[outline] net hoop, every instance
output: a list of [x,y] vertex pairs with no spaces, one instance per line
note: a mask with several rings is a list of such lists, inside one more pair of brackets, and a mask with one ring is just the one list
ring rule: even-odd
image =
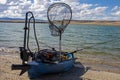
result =
[[[72,10],[70,6],[68,4],[64,3],[55,3],[51,5],[50,6],[47,11],[47,17],[50,25],[49,26],[51,33],[52,36],[60,36],[60,33],[61,35],[64,31],[64,30],[70,22],[72,18]],[[67,19],[65,24],[63,25],[62,26],[62,22],[65,22],[64,17],[63,20],[61,22],[61,26],[57,26],[54,22],[56,20],[53,19],[52,21],[50,17],[51,17],[50,12],[51,10],[57,7],[61,7],[61,6],[66,8],[69,12],[69,17],[68,15],[69,19]],[[65,12],[65,14],[66,14],[66,13]],[[58,14],[58,16],[59,16],[59,15]]]

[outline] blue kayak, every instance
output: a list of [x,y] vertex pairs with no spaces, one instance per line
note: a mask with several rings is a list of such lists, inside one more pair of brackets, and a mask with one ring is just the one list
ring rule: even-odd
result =
[[48,63],[33,61],[28,64],[32,67],[28,70],[28,74],[30,78],[39,78],[41,75],[51,73],[57,73],[67,71],[71,69],[74,63],[74,59],[72,58],[74,58],[72,53],[69,53],[68,55],[69,59],[68,60],[64,60],[57,63],[52,63],[54,62],[50,63]]

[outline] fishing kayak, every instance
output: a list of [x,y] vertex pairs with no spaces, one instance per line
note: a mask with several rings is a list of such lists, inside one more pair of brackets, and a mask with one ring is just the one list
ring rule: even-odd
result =
[[51,62],[53,63],[47,63],[40,61],[41,62],[33,61],[29,63],[28,63],[31,67],[28,71],[29,78],[39,78],[41,75],[51,73],[57,73],[67,71],[71,69],[75,61],[74,62],[74,57],[72,53],[69,53],[67,56],[70,58],[68,60],[64,60],[57,63],[55,62],[56,63]]

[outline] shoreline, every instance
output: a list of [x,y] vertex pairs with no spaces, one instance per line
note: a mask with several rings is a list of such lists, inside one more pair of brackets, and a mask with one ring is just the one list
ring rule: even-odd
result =
[[77,24],[78,25],[82,24],[85,25],[83,24],[88,25],[99,25],[112,26],[120,26],[120,21],[93,21],[95,20],[91,21],[78,21],[74,20],[69,23],[71,24]]
[[[83,25],[103,25],[108,26],[106,25],[111,26],[120,26],[120,21],[106,21],[92,20],[71,20],[70,24]],[[0,22],[7,23],[24,23],[26,21],[22,20],[0,20]],[[48,21],[40,21],[36,20],[36,23],[43,23],[48,24]]]

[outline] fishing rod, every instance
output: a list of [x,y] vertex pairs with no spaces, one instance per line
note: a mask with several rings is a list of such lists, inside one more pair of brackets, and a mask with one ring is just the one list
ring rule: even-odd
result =
[[[120,39],[120,38],[115,38],[107,41],[101,42],[100,43],[89,46],[79,49],[75,50],[69,53],[76,53],[85,49],[88,49],[94,47],[98,45],[100,45],[112,42],[112,41],[116,41],[116,40]],[[39,42],[52,49],[54,48],[50,46],[43,42]],[[57,47],[56,47],[57,49],[59,48]]]
[[114,39],[113,39],[99,43],[100,44],[93,44],[95,45],[85,47],[81,49],[78,49],[70,53],[76,53],[85,49],[88,49],[94,47],[98,45],[100,45],[112,42],[113,41],[120,40],[120,38],[116,38]]

